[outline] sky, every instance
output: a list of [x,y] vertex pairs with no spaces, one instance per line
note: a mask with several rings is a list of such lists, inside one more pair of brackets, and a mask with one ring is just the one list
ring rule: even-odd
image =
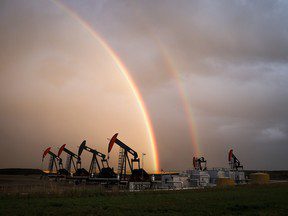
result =
[[[64,143],[75,153],[82,140],[86,139],[88,144],[107,155],[107,139],[118,131],[120,139],[137,151],[139,155],[146,153],[144,160],[144,168],[153,171],[153,154],[143,115],[129,84],[101,44],[77,19],[84,21],[105,40],[125,64],[141,95],[150,117],[156,139],[159,161],[159,168],[166,170],[183,170],[192,168],[192,159],[199,147],[199,156],[206,157],[208,167],[228,167],[227,155],[231,147],[246,169],[288,169],[288,113],[288,1],[278,0],[233,1],[229,0],[156,1],[76,0],[48,1],[39,0],[0,0],[0,7],[0,143],[0,168],[13,167],[26,167],[41,168],[41,154],[46,147],[52,146],[54,151]],[[116,147],[111,154],[111,165],[116,167],[117,155]],[[88,165],[91,156],[85,152],[84,166]]]

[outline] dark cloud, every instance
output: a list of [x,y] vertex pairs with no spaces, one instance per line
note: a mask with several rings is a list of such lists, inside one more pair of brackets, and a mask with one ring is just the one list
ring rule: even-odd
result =
[[[161,166],[166,169],[183,169],[191,167],[191,160],[194,153],[189,133],[187,119],[177,84],[181,82],[185,90],[192,109],[197,130],[198,142],[203,154],[207,157],[209,166],[226,166],[227,150],[233,147],[247,168],[272,169],[287,169],[287,160],[285,155],[287,151],[288,119],[286,112],[288,105],[287,95],[288,71],[287,59],[288,55],[288,5],[286,1],[258,0],[254,1],[208,0],[178,1],[115,1],[111,0],[95,1],[89,0],[81,1],[61,1],[66,4],[103,36],[127,65],[145,100],[154,125],[158,144]],[[49,89],[61,89],[66,92],[63,86],[76,85],[78,79],[82,85],[98,79],[92,75],[81,76],[82,70],[90,70],[92,60],[83,63],[79,56],[90,59],[87,53],[90,42],[84,42],[83,33],[66,17],[64,12],[54,7],[47,11],[40,10],[49,3],[29,3],[22,9],[23,5],[15,2],[1,1],[0,38],[6,54],[0,54],[0,61],[1,77],[13,79],[13,75],[4,74],[7,61],[15,71],[29,50],[46,50],[45,55],[41,55],[41,64],[37,66],[32,62],[34,70],[42,72],[36,76],[49,84]],[[111,77],[113,84],[106,86],[98,80],[95,91],[105,92],[119,102],[126,97],[116,93],[119,78]],[[115,114],[126,113],[128,108],[124,106],[110,110]],[[8,140],[11,134],[2,128],[0,134]],[[79,113],[83,107],[78,107],[76,99],[72,104]],[[1,93],[4,100],[10,101],[10,94]],[[104,110],[104,106],[93,106],[94,110]],[[16,42],[22,48],[18,50],[11,45]],[[106,68],[105,63],[97,67],[99,71]],[[19,136],[22,140],[27,133],[23,130]],[[112,102],[101,97],[101,100],[113,106]],[[119,120],[118,126],[124,125],[124,117]],[[102,125],[98,130],[108,133]],[[4,93],[8,86],[7,82],[3,84]],[[98,122],[106,121],[101,117],[97,117]],[[105,58],[97,52],[97,58]],[[10,16],[12,10],[18,15]],[[23,32],[21,37],[17,36],[18,32]],[[59,92],[52,91],[60,98]],[[178,71],[178,77],[172,74]],[[31,79],[36,74],[29,74]],[[18,61],[10,61],[11,57]],[[84,111],[92,112],[91,108]],[[24,113],[18,113],[20,118]],[[80,101],[85,103],[87,98]],[[9,122],[8,116],[4,121]],[[45,118],[42,123],[49,121]],[[9,105],[6,111],[11,110]]]
[[[139,151],[147,153],[146,168],[152,169],[152,155],[146,130],[140,110],[133,94],[124,76],[116,70],[114,64],[98,41],[89,34],[87,30],[53,3],[44,1],[9,1],[5,7],[5,12],[0,13],[0,42],[5,51],[1,52],[0,91],[1,104],[0,109],[0,130],[1,142],[0,161],[1,167],[30,167],[41,168],[41,152],[48,146],[53,146],[53,151],[57,151],[59,146],[65,143],[75,152],[83,139],[87,139],[89,146],[95,147],[103,153],[107,153],[107,138],[118,132],[121,138]],[[117,153],[116,149],[113,153],[112,162],[116,161]],[[84,158],[84,165],[88,165],[89,155]]]
[[[93,8],[87,9],[79,6],[77,1],[66,2],[91,24],[98,31],[105,36],[111,45],[115,48],[131,70],[133,76],[141,88],[156,127],[162,164],[165,167],[175,167],[188,166],[193,152],[189,147],[191,143],[188,133],[185,114],[177,92],[176,82],[171,74],[163,53],[163,47],[174,64],[176,69],[180,74],[180,78],[187,92],[193,110],[199,138],[199,142],[204,154],[208,157],[211,165],[223,166],[226,161],[226,154],[229,148],[235,148],[250,168],[285,168],[285,156],[278,150],[287,151],[288,146],[285,144],[287,131],[288,117],[286,113],[287,103],[287,94],[286,87],[288,79],[287,74],[288,40],[287,1],[227,1],[194,0],[196,1],[127,2],[103,1],[100,10],[93,14]],[[281,158],[281,166],[277,161]],[[269,157],[270,162],[266,162]]]

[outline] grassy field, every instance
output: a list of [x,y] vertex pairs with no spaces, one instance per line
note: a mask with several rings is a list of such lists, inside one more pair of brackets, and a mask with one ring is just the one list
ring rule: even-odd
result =
[[211,189],[175,191],[136,192],[132,193],[126,192],[116,192],[86,191],[62,194],[36,194],[22,195],[16,194],[0,196],[0,215],[98,215],[288,215],[288,184],[275,184],[264,186],[244,186],[224,189],[219,188]]

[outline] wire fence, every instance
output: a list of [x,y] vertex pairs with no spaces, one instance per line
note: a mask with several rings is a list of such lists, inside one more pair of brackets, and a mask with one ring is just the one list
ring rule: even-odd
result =
[[34,196],[57,196],[67,196],[71,197],[78,196],[93,196],[106,193],[113,192],[118,192],[119,188],[116,186],[110,186],[108,187],[104,185],[94,185],[80,184],[76,185],[73,183],[49,181],[50,180],[41,180],[44,181],[40,184],[36,184],[10,185],[9,184],[5,185],[0,185],[0,197],[15,196],[25,197]]

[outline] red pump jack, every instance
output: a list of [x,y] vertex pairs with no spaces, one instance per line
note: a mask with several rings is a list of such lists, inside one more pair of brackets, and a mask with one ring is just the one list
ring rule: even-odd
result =
[[[149,176],[145,170],[140,167],[140,158],[138,158],[138,156],[137,152],[132,149],[117,138],[118,134],[117,132],[110,140],[108,147],[108,154],[110,153],[115,143],[116,144],[117,144],[121,149],[118,164],[118,168],[119,180],[122,181],[141,182],[146,181],[150,181]],[[127,164],[129,169],[130,167],[131,174],[129,178],[128,179],[127,170]],[[128,154],[128,153],[134,157],[130,160]],[[134,166],[134,162],[135,163],[137,164],[137,168],[135,170]]]
[[[66,162],[66,166],[65,167],[68,172],[70,175],[73,174],[73,176],[89,176],[89,175],[88,171],[83,168],[81,168],[81,157],[73,152],[66,148],[66,143],[59,148],[58,155],[59,158],[63,151],[64,152],[67,154]],[[72,170],[73,167],[73,172]],[[75,161],[76,159],[76,163]]]
[[207,169],[207,161],[203,158],[205,157],[201,157],[199,158],[197,157],[193,157],[193,165],[195,170],[202,171],[206,171]]
[[[43,153],[42,158],[42,162],[43,162],[45,157],[46,157],[47,154],[51,155],[50,156],[48,167],[48,174],[56,174],[58,177],[59,171],[59,170],[63,169],[62,159],[56,155],[56,154],[51,151],[51,147],[48,147]],[[55,167],[55,172],[54,170]]]
[[240,161],[238,159],[234,154],[232,149],[231,149],[228,154],[228,162],[229,160],[230,169],[234,171],[238,171],[239,169],[243,170],[243,165],[241,165]]

